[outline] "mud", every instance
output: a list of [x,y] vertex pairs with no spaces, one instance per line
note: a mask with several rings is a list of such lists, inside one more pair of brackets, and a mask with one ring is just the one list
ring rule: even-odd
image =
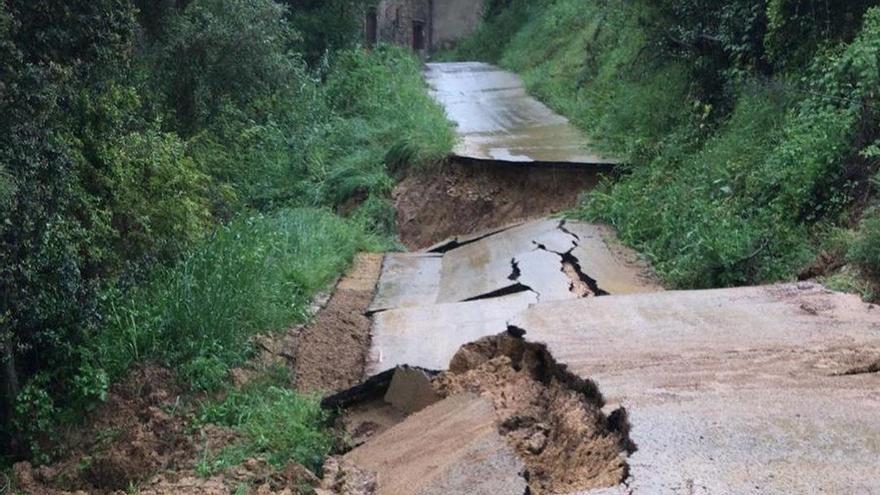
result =
[[451,161],[438,167],[414,172],[397,186],[393,194],[397,215],[398,230],[402,243],[412,250],[424,249],[450,238],[506,226],[513,223],[558,213],[575,206],[580,194],[593,188],[599,182],[599,172],[591,169],[540,168],[523,165],[506,165],[494,163],[467,163],[459,161]]
[[62,460],[54,464],[35,468],[28,463],[17,464],[13,469],[20,489],[26,493],[37,495],[50,495],[75,492],[106,494],[128,489],[130,485],[143,481],[159,470],[173,469],[191,464],[197,449],[196,444],[186,431],[186,409],[180,407],[181,390],[177,386],[172,372],[164,368],[146,366],[134,370],[126,379],[111,388],[106,402],[90,415],[84,426],[75,430],[62,442],[68,449]]
[[302,330],[297,339],[293,362],[296,389],[301,392],[333,392],[349,388],[359,383],[363,378],[370,347],[370,320],[366,315],[372,300],[382,263],[382,254],[361,254],[356,258],[354,266],[341,280],[326,306],[311,323]]
[[360,468],[352,462],[338,457],[332,457],[326,460],[324,467],[324,477],[319,488],[314,491],[314,495],[373,495],[378,492],[376,475]]
[[592,489],[613,487],[623,482],[627,475],[627,453],[635,447],[629,441],[625,411],[619,409],[607,418],[602,412],[603,400],[594,383],[574,377],[558,366],[546,350],[509,334],[504,334],[464,346],[451,361],[449,371],[440,375],[434,382],[439,393],[449,396],[471,392],[492,400],[500,432],[514,449],[526,466],[530,492],[537,495],[574,492]]

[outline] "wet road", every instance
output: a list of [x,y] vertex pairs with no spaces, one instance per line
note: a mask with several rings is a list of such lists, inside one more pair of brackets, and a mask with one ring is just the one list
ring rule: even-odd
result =
[[564,118],[527,94],[519,77],[489,64],[476,62],[434,63],[427,65],[426,78],[434,96],[444,107],[449,118],[456,123],[460,140],[454,151],[457,156],[473,159],[528,163],[611,164],[615,161],[601,156],[590,148],[589,139]]

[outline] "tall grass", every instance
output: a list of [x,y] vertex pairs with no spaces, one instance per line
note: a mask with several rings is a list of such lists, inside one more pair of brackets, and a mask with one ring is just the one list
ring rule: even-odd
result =
[[250,353],[249,338],[256,333],[280,329],[305,319],[310,298],[343,270],[357,250],[365,248],[368,240],[355,224],[322,210],[292,209],[273,214],[240,219],[220,228],[211,239],[188,254],[176,265],[158,270],[150,281],[125,293],[116,293],[107,298],[104,324],[96,331],[90,343],[96,366],[105,370],[113,377],[120,376],[132,363],[143,360],[157,360],[164,364],[179,367],[185,377],[197,388],[212,388],[221,384],[228,368],[246,359]]
[[289,461],[295,461],[317,473],[333,444],[333,436],[325,427],[326,415],[316,398],[299,395],[294,391],[274,385],[268,382],[252,384],[241,390],[231,391],[223,400],[204,404],[196,420],[200,424],[215,424],[233,428],[244,436],[241,441],[223,448],[220,452],[206,453],[198,468],[202,475],[209,475],[240,463],[248,458],[263,457],[276,468],[283,468]]

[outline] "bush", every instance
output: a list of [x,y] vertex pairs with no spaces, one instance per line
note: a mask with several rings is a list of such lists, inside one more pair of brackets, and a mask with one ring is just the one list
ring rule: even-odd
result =
[[854,263],[868,275],[876,279],[880,277],[880,214],[876,211],[871,211],[860,223],[858,235],[850,247],[848,254],[848,261]]
[[177,129],[185,137],[189,137],[212,121],[227,102],[238,108],[249,108],[253,100],[272,94],[282,88],[297,85],[301,76],[302,59],[290,50],[295,38],[294,32],[284,18],[285,8],[272,0],[192,0],[184,11],[170,20],[166,35],[158,49],[158,62],[152,72],[156,80],[154,84],[165,95],[167,108],[173,108]]

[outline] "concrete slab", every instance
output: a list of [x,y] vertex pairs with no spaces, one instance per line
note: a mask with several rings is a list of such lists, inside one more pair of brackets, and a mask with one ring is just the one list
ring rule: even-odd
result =
[[[442,263],[440,288],[437,301],[441,303],[461,302],[494,293],[519,283],[514,275],[516,271],[513,264],[516,258],[538,250],[538,244],[558,245],[563,244],[573,245],[575,238],[559,229],[560,220],[548,219],[528,223],[496,234],[446,253]],[[518,269],[521,277],[525,268],[543,273],[561,270],[561,259],[556,255],[535,257]],[[562,290],[567,290],[567,278],[561,285]],[[528,277],[533,281],[537,280],[538,276]]]
[[509,229],[522,225],[524,222],[516,222],[504,227],[491,229],[466,235],[458,235],[440,242],[425,249],[425,253],[436,253],[441,254],[451,250],[474,242]]
[[630,436],[639,449],[631,456],[627,493],[735,494],[846,493],[880,493],[880,378],[880,374],[845,374],[880,356],[880,310],[852,296],[832,293],[812,283],[782,286],[614,296],[544,303],[525,310],[513,323],[526,331],[526,340],[545,344],[556,360],[574,374],[596,382],[611,407],[621,405],[627,408],[632,428]]
[[577,259],[583,273],[595,280],[598,287],[609,294],[628,294],[663,291],[663,288],[650,272],[647,263],[640,259],[636,252],[619,243],[613,230],[606,226],[574,221],[566,221],[564,227],[568,231],[577,236],[577,245],[571,253]]
[[436,495],[459,494],[489,495],[526,493],[527,485],[522,476],[523,466],[504,438],[498,434],[493,407],[487,399],[469,393],[448,398],[419,412],[344,456],[363,469],[377,473],[379,495]]
[[389,309],[434,304],[436,300],[439,288],[442,263],[442,254],[432,254],[388,253],[384,258],[381,277],[373,300],[369,308],[370,313]]
[[374,315],[370,359],[367,365],[367,375],[371,376],[399,366],[407,365],[436,370],[446,370],[451,359],[461,346],[487,336],[500,334],[506,330],[508,320],[538,300],[533,292],[524,292],[497,298],[463,303],[441,304],[385,311]]
[[610,164],[615,162],[589,149],[589,139],[565,119],[527,94],[519,77],[489,64],[476,62],[458,63],[433,63],[427,65],[426,78],[434,96],[444,107],[449,118],[458,125],[457,131],[461,139],[453,152],[458,156],[475,159],[527,163],[542,162],[547,163]]

